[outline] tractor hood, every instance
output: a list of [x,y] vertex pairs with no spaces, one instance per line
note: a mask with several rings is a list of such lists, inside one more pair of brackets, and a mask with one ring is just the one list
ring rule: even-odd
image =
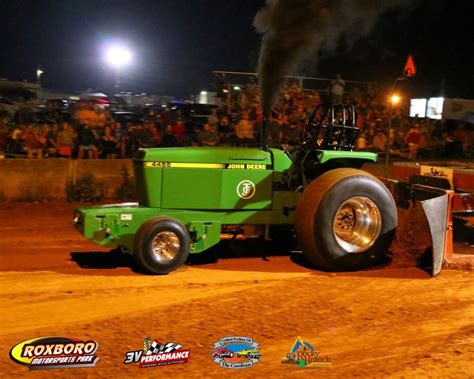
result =
[[183,148],[163,148],[138,150],[134,160],[134,170],[140,204],[144,206],[163,209],[204,210],[235,210],[266,209],[271,207],[272,195],[272,177],[273,173],[272,152],[253,148],[197,147],[187,147]]

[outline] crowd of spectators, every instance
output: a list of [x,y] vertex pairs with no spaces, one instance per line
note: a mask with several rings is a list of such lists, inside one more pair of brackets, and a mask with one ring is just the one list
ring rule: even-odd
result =
[[[186,146],[256,146],[262,119],[258,87],[255,81],[250,81],[228,105],[223,97],[221,106],[213,109],[208,117],[190,120],[180,112],[169,108],[149,109],[140,122],[117,122],[110,111],[102,105],[91,102],[77,102],[69,110],[67,120],[52,102],[46,110],[45,122],[37,123],[29,112],[12,117],[0,117],[0,157],[13,157],[24,156],[31,158],[55,157],[85,159],[103,158],[107,159],[132,157],[138,148]],[[320,103],[330,101],[354,104],[358,110],[358,126],[360,130],[356,144],[357,149],[384,152],[390,139],[391,153],[407,159],[447,157],[472,157],[474,137],[472,125],[436,120],[404,117],[400,109],[394,108],[391,113],[387,104],[371,94],[362,95],[358,89],[346,94],[344,81],[339,74],[326,91],[304,91],[295,84],[284,87],[268,120],[270,146],[295,145],[299,143],[310,112]],[[390,115],[392,115],[390,136],[386,133]]]

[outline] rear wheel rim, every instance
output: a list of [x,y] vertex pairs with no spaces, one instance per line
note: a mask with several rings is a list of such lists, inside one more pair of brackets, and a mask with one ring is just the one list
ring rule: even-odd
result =
[[380,211],[374,201],[364,196],[356,196],[345,200],[335,213],[333,224],[333,232],[336,240],[340,247],[350,253],[361,253],[372,247],[375,242],[378,238],[380,234],[382,223],[382,219]]
[[168,231],[159,232],[152,240],[152,251],[156,259],[161,263],[167,263],[171,261],[177,257],[179,253],[180,249],[180,243],[179,238],[174,232]]

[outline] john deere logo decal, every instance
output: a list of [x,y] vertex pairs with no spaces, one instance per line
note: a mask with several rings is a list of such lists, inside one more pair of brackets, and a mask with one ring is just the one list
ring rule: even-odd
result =
[[245,199],[250,199],[255,195],[256,189],[255,185],[252,181],[248,180],[243,180],[238,184],[237,189],[237,193],[240,198]]
[[255,363],[259,362],[261,355],[259,348],[259,344],[252,340],[251,338],[239,336],[222,337],[218,342],[214,343],[214,347],[212,355],[213,360],[223,368],[236,369],[248,368],[252,367]]
[[99,359],[95,354],[98,349],[98,343],[92,340],[84,341],[76,339],[61,337],[43,337],[41,338],[35,338],[20,342],[11,349],[10,354],[10,358],[17,363],[26,366],[32,370],[43,369],[66,368],[75,368],[94,367]]
[[329,356],[323,356],[318,353],[311,344],[305,341],[300,337],[298,337],[291,347],[289,352],[287,353],[285,357],[281,358],[281,363],[293,364],[302,367],[321,367],[328,368],[332,366],[331,360]]

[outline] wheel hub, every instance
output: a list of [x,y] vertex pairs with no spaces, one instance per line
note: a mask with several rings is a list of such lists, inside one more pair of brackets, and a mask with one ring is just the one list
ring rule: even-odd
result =
[[336,212],[333,223],[333,231],[336,240],[341,247],[348,252],[353,253],[360,253],[365,251],[373,245],[379,236],[382,224],[382,220],[380,211],[374,201],[364,196],[356,196],[348,199],[340,206]]
[[161,263],[166,263],[171,261],[178,255],[180,248],[180,244],[178,236],[174,233],[169,231],[165,231],[157,234],[154,238],[152,242],[152,250],[155,255],[156,259]]

